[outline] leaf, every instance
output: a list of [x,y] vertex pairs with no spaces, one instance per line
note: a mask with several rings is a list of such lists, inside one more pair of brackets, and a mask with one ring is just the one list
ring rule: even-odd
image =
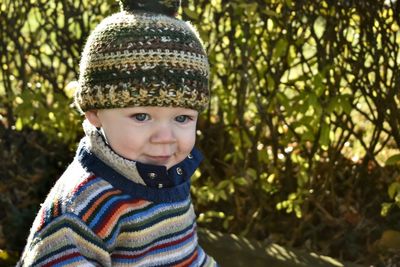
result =
[[0,259],[3,260],[8,260],[10,257],[7,251],[1,250],[0,251]]
[[217,186],[217,189],[220,190],[228,187],[231,182],[230,180],[224,180],[220,182],[219,182]]
[[245,186],[248,185],[248,181],[243,177],[239,177],[234,180],[234,181],[237,185],[241,186]]
[[263,13],[271,17],[279,17],[279,14],[276,12],[270,9],[266,9],[262,11]]
[[315,93],[317,96],[321,96],[324,92],[325,90],[325,86],[323,82],[323,76],[319,73],[313,77],[313,85],[315,89]]
[[400,154],[397,154],[393,155],[386,160],[385,165],[393,165],[397,164],[400,160]]
[[23,126],[23,123],[21,118],[18,118],[16,121],[15,125],[15,129],[18,130],[22,130]]
[[388,194],[391,199],[392,199],[399,193],[400,189],[400,183],[396,182],[395,182],[391,184],[390,184],[388,188]]
[[329,140],[330,128],[328,124],[324,122],[321,127],[321,133],[320,137],[319,142],[322,147],[322,148],[326,150],[329,144],[330,138]]
[[288,47],[288,41],[285,39],[279,39],[275,46],[275,48],[273,56],[275,59],[279,58],[284,55],[285,55],[286,51]]
[[194,20],[197,20],[198,18],[198,14],[194,11],[188,8],[184,8],[183,11],[187,16]]
[[386,217],[389,213],[390,209],[393,207],[393,203],[382,203],[381,212],[381,216]]
[[247,4],[249,3],[246,3],[238,5],[244,10],[245,10],[249,13],[253,13],[257,10],[258,6],[258,5],[259,4],[255,3]]
[[341,105],[344,112],[345,113],[349,116],[352,110],[352,106],[350,102],[348,97],[344,96],[342,96],[341,101]]

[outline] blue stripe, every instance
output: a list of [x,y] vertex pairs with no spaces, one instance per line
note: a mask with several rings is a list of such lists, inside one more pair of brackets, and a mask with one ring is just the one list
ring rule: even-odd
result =
[[[121,223],[124,223],[128,221],[132,221],[141,218],[145,220],[150,217],[154,214],[157,214],[161,212],[166,212],[172,210],[181,209],[185,209],[189,204],[190,206],[190,200],[186,200],[188,201],[176,202],[177,203],[176,207],[172,207],[171,203],[158,204],[149,209],[143,210],[145,211],[140,211],[129,216],[125,217],[121,219]],[[136,221],[139,222],[141,221]]]
[[70,250],[76,250],[74,245],[67,245],[62,247],[61,248],[54,251],[39,258],[35,261],[33,265],[37,265],[42,262],[49,259],[50,258],[60,253],[64,253],[69,251]]
[[150,247],[155,245],[172,238],[175,237],[175,239],[179,239],[179,237],[182,237],[188,234],[188,232],[195,231],[195,227],[194,224],[193,224],[180,231],[176,232],[166,235],[160,237],[145,245],[138,247],[116,247],[115,250],[118,251],[122,251],[137,252],[143,250],[145,250]]
[[[173,262],[169,262],[162,265],[157,265],[160,267],[168,267],[176,265],[185,261],[190,258],[194,254],[197,249],[197,247],[195,247],[188,255],[183,258],[180,259]],[[195,266],[197,267],[198,265],[197,259],[196,258],[190,266]]]
[[[80,187],[78,191],[75,192],[76,195],[78,195],[83,191],[87,189],[87,188],[95,183],[99,182],[102,179],[99,177],[97,177],[92,180],[91,180],[84,185]],[[91,177],[87,177],[86,180],[90,178]],[[83,180],[80,184],[84,182]]]
[[[180,248],[189,243],[194,243],[195,235],[194,233],[193,236],[185,241],[172,246],[164,247],[166,248],[161,248],[156,250],[150,251],[149,252],[144,254],[138,258],[132,259],[124,259],[118,258],[114,259],[113,258],[114,262],[125,263],[135,263],[142,260],[144,258],[152,256],[166,252],[174,250]],[[187,257],[187,254],[184,258],[177,259],[173,259],[174,261],[173,260],[174,263],[178,263],[182,261]],[[170,264],[171,262],[165,262],[165,264]],[[189,254],[190,256],[193,252],[193,251]],[[173,240],[172,240],[168,242],[175,241]],[[156,265],[159,266],[161,265]],[[171,265],[166,265],[169,266]]]
[[[98,177],[97,177],[92,180],[91,180],[85,184],[81,187],[80,187],[78,191],[74,192],[73,196],[72,196],[68,202],[71,203],[73,203],[78,196],[85,190],[92,185],[100,181],[102,179]],[[88,177],[80,183],[78,184],[81,184],[85,182],[89,177]]]
[[[125,200],[130,198],[130,196],[128,195],[124,195],[120,196],[115,196],[108,200],[105,205],[103,205],[101,209],[97,213],[95,217],[91,222],[89,225],[89,227],[93,229],[95,225],[96,225],[99,223],[100,219],[106,212],[110,212],[110,207],[115,205],[119,203],[120,201]],[[109,214],[105,214],[107,215]]]
[[61,267],[72,263],[75,262],[82,261],[80,260],[86,261],[86,260],[83,256],[79,255],[77,256],[61,262],[57,264],[51,266],[57,267]]
[[[100,193],[93,198],[92,199],[82,210],[78,215],[80,217],[82,217],[93,205],[95,201],[96,201],[105,194],[111,191],[115,191],[116,189],[112,187],[108,189],[100,192]],[[104,188],[103,186],[102,188]]]

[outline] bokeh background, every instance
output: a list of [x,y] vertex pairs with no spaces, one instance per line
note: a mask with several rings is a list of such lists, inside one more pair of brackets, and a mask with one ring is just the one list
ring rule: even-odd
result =
[[[396,0],[313,0],[258,0],[254,1],[234,0],[183,0],[180,17],[194,23],[206,45],[212,70],[211,79],[212,100],[209,109],[199,118],[198,145],[207,158],[193,178],[192,194],[201,227],[310,251],[367,266],[400,266],[400,196],[400,71],[400,2]],[[48,191],[74,156],[78,141],[82,136],[81,123],[83,119],[73,107],[73,96],[78,74],[80,54],[88,34],[101,19],[119,9],[118,2],[110,0],[0,0],[0,264],[14,264],[23,247],[35,214]]]

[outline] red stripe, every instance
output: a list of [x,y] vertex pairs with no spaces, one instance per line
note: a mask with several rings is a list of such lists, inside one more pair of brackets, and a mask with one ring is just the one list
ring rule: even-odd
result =
[[198,250],[196,249],[191,257],[186,260],[182,262],[175,266],[177,267],[190,266],[197,258],[198,254]]
[[45,222],[45,211],[43,208],[41,211],[40,218],[40,222],[38,227],[36,231],[36,232],[40,231],[43,227]]
[[79,189],[83,187],[86,184],[92,180],[93,180],[98,177],[94,175],[92,175],[88,177],[74,188],[72,191],[73,195],[74,194],[79,191]]
[[100,204],[104,202],[105,199],[117,194],[119,194],[122,192],[119,190],[113,190],[102,194],[94,203],[90,205],[90,207],[85,213],[82,217],[83,221],[86,222],[87,222],[90,217]]
[[77,252],[73,252],[75,253],[68,254],[59,258],[56,259],[52,261],[47,263],[48,264],[43,265],[43,267],[49,267],[53,265],[57,264],[63,261],[70,260],[68,259],[74,258],[80,256],[82,256]]
[[159,249],[165,248],[169,246],[172,246],[177,244],[182,243],[192,237],[193,237],[194,233],[194,230],[187,235],[183,237],[180,239],[169,242],[171,243],[162,244],[152,247],[146,250],[139,254],[133,255],[117,254],[119,253],[113,254],[113,258],[114,257],[122,259],[133,259],[138,258],[148,253],[149,252]]
[[57,217],[59,215],[58,212],[59,203],[57,198],[53,203],[53,217]]

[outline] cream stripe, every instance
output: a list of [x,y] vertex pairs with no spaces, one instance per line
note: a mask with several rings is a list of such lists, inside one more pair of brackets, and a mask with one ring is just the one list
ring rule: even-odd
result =
[[174,233],[187,227],[194,224],[194,214],[189,210],[188,212],[180,216],[165,219],[158,223],[150,227],[144,229],[137,232],[125,232],[121,233],[118,237],[118,242],[120,243],[129,244],[130,247],[138,247],[151,242],[160,236],[169,234]]
[[138,50],[126,50],[121,53],[117,52],[113,53],[97,53],[91,57],[91,60],[88,67],[93,68],[100,68],[109,67],[115,65],[137,64],[141,65],[149,63],[160,63],[176,65],[177,64],[185,64],[204,71],[204,72],[208,72],[209,67],[207,58],[203,56],[198,56],[192,53],[187,53],[180,51],[174,50],[170,52],[162,51],[162,52],[150,50],[146,52]]
[[[160,205],[154,206],[158,208],[154,209],[154,212],[143,215],[138,218],[129,220],[129,224],[139,224],[142,222],[147,220],[155,215],[162,213],[166,211],[172,211],[183,208],[189,204],[190,200],[188,199],[187,201],[175,203],[167,203],[172,205],[165,205],[160,207]],[[191,212],[192,212],[192,204],[190,204],[191,206],[186,213]]]
[[[81,195],[78,196],[75,202],[75,203],[79,204],[74,211],[75,214],[79,214],[83,209],[87,207],[87,206],[95,197],[99,195],[103,192],[114,187],[111,185],[104,181],[99,181],[99,182],[93,185],[92,185],[86,190],[86,194],[81,196]],[[97,188],[89,188],[93,186],[99,187]]]
[[108,59],[103,61],[91,62],[88,66],[88,68],[106,70],[115,67],[124,68],[125,70],[129,67],[132,69],[136,69],[137,66],[140,66],[140,68],[145,69],[145,68],[150,69],[162,65],[162,64],[176,66],[183,66],[187,67],[188,66],[193,69],[200,70],[204,74],[208,74],[208,64],[203,62],[196,62],[176,57],[172,57],[161,59],[153,57],[149,57],[135,58],[120,58]]
[[204,64],[208,64],[207,57],[201,54],[191,53],[193,52],[187,52],[179,50],[172,50],[166,49],[162,50],[142,49],[131,49],[133,50],[128,50],[112,52],[108,53],[96,53],[91,56],[91,60],[99,60],[110,59],[118,57],[129,57],[129,58],[137,56],[145,57],[152,56],[166,57],[175,55],[195,61],[203,62]]
[[174,250],[168,250],[168,249],[164,252],[159,253],[151,255],[146,257],[146,256],[141,260],[135,263],[135,266],[139,267],[140,266],[149,266],[149,265],[153,266],[164,265],[171,262],[175,261],[177,259],[184,257],[192,251],[193,251],[196,246],[197,248],[197,244],[194,242],[189,242],[189,243]]
[[94,267],[97,265],[81,260],[83,261],[79,261],[73,262],[67,265],[63,265],[63,267],[77,267],[75,266],[84,267]]
[[[197,237],[195,228],[197,227],[193,224],[193,225],[191,228],[184,232],[178,235],[178,234],[171,237],[167,239],[163,239],[155,243],[150,246],[146,246],[145,248],[139,250],[133,251],[126,250],[122,250],[119,252],[128,255],[135,255],[140,254],[152,247],[163,245],[183,238],[187,236],[187,235],[194,234],[195,236],[193,237],[196,242],[197,242]],[[162,235],[158,236],[161,237]],[[167,233],[162,233],[165,234]],[[131,248],[133,247],[128,247]]]

